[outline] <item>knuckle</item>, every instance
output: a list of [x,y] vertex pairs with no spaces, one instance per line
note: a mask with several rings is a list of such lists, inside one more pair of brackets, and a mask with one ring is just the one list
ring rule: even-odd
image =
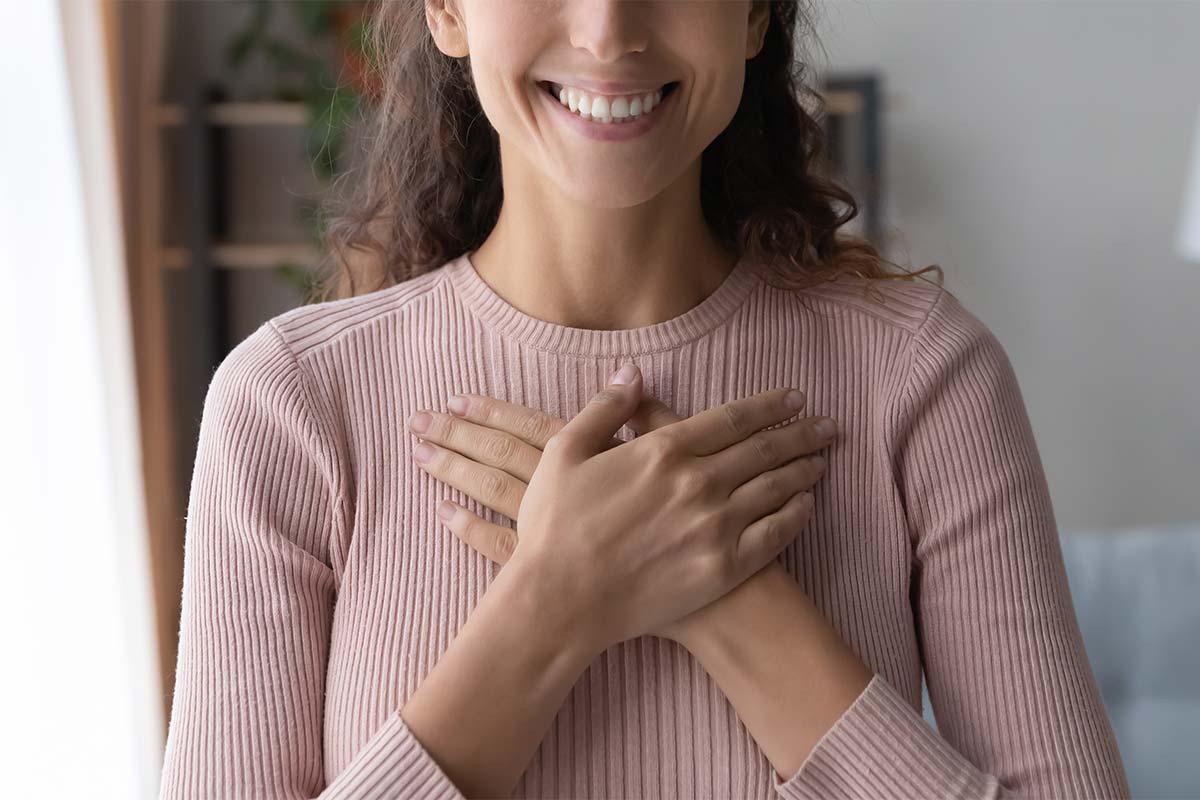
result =
[[619,392],[611,388],[604,388],[597,392],[590,402],[600,404],[611,404],[617,402],[621,396]]
[[680,493],[690,497],[703,495],[708,488],[709,477],[704,469],[694,466],[687,466],[679,470],[677,474],[677,488]]
[[509,529],[501,529],[497,535],[495,545],[495,551],[502,561],[506,561],[510,559],[514,552],[517,544],[517,537]]
[[485,502],[489,505],[493,505],[502,500],[504,497],[506,489],[505,482],[502,477],[492,472],[488,472],[483,477],[481,483],[481,492]]
[[564,429],[557,432],[548,439],[543,449],[544,455],[550,455],[567,451],[573,448],[575,436],[569,431]]
[[715,507],[706,512],[702,519],[702,523],[705,530],[710,535],[719,535],[726,531],[730,525],[730,513],[726,504],[715,506]]
[[794,521],[794,526],[797,531],[805,526],[807,522],[811,519],[814,506],[814,499],[811,491],[806,491],[798,494],[796,498],[796,502],[789,503],[785,511],[789,519]]
[[736,558],[728,548],[717,548],[708,556],[707,572],[724,587],[735,581],[737,574],[737,567]]
[[550,429],[549,420],[544,416],[537,414],[523,416],[518,424],[519,432],[522,438],[528,441],[538,442],[547,441],[553,433]]
[[765,537],[769,547],[773,551],[781,550],[787,543],[787,528],[779,518],[770,518],[766,524]]
[[720,581],[723,577],[724,566],[722,556],[716,548],[706,548],[701,551],[692,555],[690,559],[699,584],[708,584],[715,581]]
[[734,433],[743,437],[749,434],[748,427],[750,423],[749,416],[738,403],[728,403],[722,407],[722,412],[725,422]]
[[445,480],[460,481],[466,480],[470,475],[467,469],[467,459],[462,457],[452,450],[438,450],[438,457],[439,476]]
[[515,441],[503,434],[488,436],[484,446],[485,456],[492,464],[503,465],[510,463],[515,457]]
[[763,479],[765,487],[769,496],[773,499],[789,496],[790,493],[783,483],[778,473],[773,471],[764,474]]
[[652,467],[656,469],[662,469],[672,462],[679,451],[677,439],[674,434],[664,430],[659,430],[650,435],[638,438],[647,452],[647,457]]
[[465,515],[459,514],[468,518],[460,524],[460,528],[457,532],[461,539],[476,549],[480,549],[478,544],[480,529],[482,522],[479,518],[473,515]]
[[773,440],[769,439],[765,434],[757,434],[749,438],[763,464],[772,465],[776,463],[779,456],[779,451],[778,447]]
[[809,489],[816,483],[821,475],[813,469],[810,459],[799,459],[788,469],[788,474],[790,490],[789,496],[797,492]]
[[501,412],[497,405],[491,401],[489,397],[485,396],[472,396],[471,402],[470,406],[474,416],[480,423],[489,427],[494,427],[501,422]]

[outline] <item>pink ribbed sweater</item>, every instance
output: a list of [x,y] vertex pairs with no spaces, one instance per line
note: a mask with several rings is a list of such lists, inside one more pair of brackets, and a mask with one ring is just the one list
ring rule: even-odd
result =
[[[206,399],[188,508],[180,649],[162,784],[163,797],[461,797],[398,712],[442,654],[501,568],[456,538],[435,516],[437,501],[447,495],[497,523],[507,520],[417,468],[405,420],[415,409],[442,409],[456,391],[490,395],[570,418],[627,359],[642,367],[646,389],[683,416],[777,386],[799,386],[809,398],[804,414],[833,416],[841,427],[816,493],[814,517],[779,559],[876,675],[794,775],[778,777],[703,666],[677,643],[648,636],[602,652],[580,676],[515,789],[515,797],[996,797],[1011,793],[1059,797],[1129,796],[1128,785],[1074,616],[1047,485],[1014,371],[995,336],[951,294],[923,280],[878,283],[886,303],[864,298],[857,278],[800,292],[775,287],[762,267],[743,259],[716,292],[685,313],[662,323],[626,330],[575,329],[531,317],[503,300],[475,271],[466,254],[429,273],[365,296],[297,308],[269,320],[232,350],[213,376]],[[920,717],[923,666],[940,734]]]

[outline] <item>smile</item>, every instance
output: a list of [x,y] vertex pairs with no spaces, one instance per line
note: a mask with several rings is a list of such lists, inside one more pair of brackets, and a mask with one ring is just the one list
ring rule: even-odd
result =
[[660,118],[670,109],[678,82],[670,82],[657,91],[631,95],[601,95],[542,80],[538,84],[540,92],[553,107],[556,114],[577,131],[590,138],[605,141],[619,141],[637,137],[652,129]]

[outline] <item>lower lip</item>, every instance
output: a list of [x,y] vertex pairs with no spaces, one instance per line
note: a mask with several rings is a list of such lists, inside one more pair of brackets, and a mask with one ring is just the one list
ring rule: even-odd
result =
[[678,85],[668,94],[648,113],[633,121],[604,123],[589,119],[585,119],[555,98],[541,85],[535,85],[535,89],[553,108],[553,113],[559,114],[565,122],[582,135],[601,141],[623,141],[639,137],[653,128],[666,110],[670,108],[673,100],[679,93]]

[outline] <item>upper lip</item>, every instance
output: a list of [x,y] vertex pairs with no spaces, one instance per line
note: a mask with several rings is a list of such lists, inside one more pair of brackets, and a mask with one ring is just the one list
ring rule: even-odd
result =
[[610,95],[622,95],[643,94],[657,91],[673,81],[668,80],[656,83],[644,81],[619,81],[599,80],[575,77],[559,79],[546,79],[542,82],[552,83],[562,86],[572,87],[599,94]]

